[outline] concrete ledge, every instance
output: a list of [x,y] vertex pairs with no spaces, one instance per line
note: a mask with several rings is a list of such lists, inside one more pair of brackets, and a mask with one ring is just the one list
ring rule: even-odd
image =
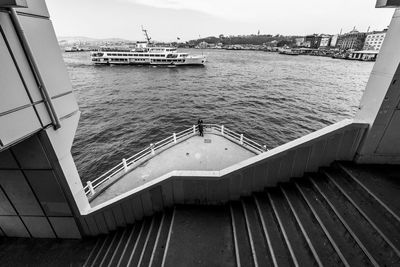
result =
[[26,8],[28,7],[27,2],[26,0],[0,0],[0,8]]
[[[119,205],[133,198],[140,198],[142,194],[148,194],[157,186],[174,188],[169,193],[176,204],[191,203],[191,196],[184,194],[184,184],[195,182],[201,187],[200,183],[217,182],[226,182],[229,186],[228,199],[213,199],[212,201],[217,203],[236,198],[251,192],[277,183],[286,181],[294,176],[297,177],[302,175],[306,172],[315,171],[322,166],[327,166],[336,160],[352,160],[354,157],[368,124],[360,123],[355,123],[351,120],[345,120],[329,126],[271,150],[238,163],[220,171],[172,171],[111,199],[86,210],[80,210],[83,216],[98,213],[105,209],[112,209],[114,205]],[[151,207],[152,203],[145,203]],[[304,149],[308,153],[303,153]]]

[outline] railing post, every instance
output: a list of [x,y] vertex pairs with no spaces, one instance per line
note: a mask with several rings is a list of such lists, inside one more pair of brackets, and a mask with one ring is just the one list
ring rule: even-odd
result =
[[224,125],[222,125],[221,128],[221,134],[224,135]]
[[175,143],[177,143],[176,133],[173,133],[174,144]]
[[95,191],[91,182],[92,181],[87,181],[87,185],[90,191],[91,195],[94,195],[95,193]]
[[124,168],[125,173],[128,172],[128,167],[127,162],[125,158],[123,158],[122,161]]
[[267,146],[265,145],[263,145],[264,150],[267,151]]
[[155,155],[154,144],[150,144],[151,152],[152,155]]
[[196,134],[196,125],[193,125],[193,134]]
[[240,144],[243,145],[243,137],[244,137],[242,133],[240,136]]

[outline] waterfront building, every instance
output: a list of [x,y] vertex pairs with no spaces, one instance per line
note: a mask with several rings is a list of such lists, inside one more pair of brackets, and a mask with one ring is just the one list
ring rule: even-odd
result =
[[350,32],[339,36],[337,43],[337,47],[342,50],[360,50],[363,48],[365,39],[366,37],[366,33],[360,32],[355,29],[354,29]]
[[319,45],[318,48],[325,48],[329,47],[331,39],[331,36],[329,35],[322,34],[318,36],[319,41]]
[[311,35],[307,35],[305,38],[305,42],[307,43],[307,46],[303,46],[306,47],[314,49],[325,48],[329,46],[330,41],[331,37],[330,35],[322,34],[315,34]]
[[337,33],[335,36],[334,34],[331,38],[329,46],[332,47],[336,47],[339,35]]
[[57,42],[46,4],[43,0],[1,0],[0,5],[0,184],[0,262],[2,266],[288,266],[398,266],[400,261],[400,192],[398,178],[400,174],[400,87],[398,70],[400,66],[400,1],[378,0],[377,7],[397,7],[378,58],[371,73],[359,106],[353,118],[336,123],[269,150],[244,135],[217,124],[206,125],[204,137],[198,137],[196,125],[151,145],[132,157],[122,159],[118,165],[101,176],[83,185],[71,153],[71,147],[81,114]]
[[375,31],[367,34],[366,38],[364,43],[363,50],[372,50],[379,51],[381,47],[386,35],[387,29],[383,31]]
[[298,37],[296,38],[295,39],[295,43],[297,47],[303,47],[305,42],[305,37]]
[[307,35],[305,38],[305,42],[308,44],[304,47],[316,49],[319,47],[319,43],[318,36],[317,34],[313,34],[311,35]]

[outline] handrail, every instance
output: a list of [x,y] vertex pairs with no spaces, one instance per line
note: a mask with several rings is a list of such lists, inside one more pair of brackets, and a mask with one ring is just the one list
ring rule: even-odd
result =
[[[177,133],[173,133],[173,135],[168,137],[149,146],[130,157],[122,160],[122,162],[118,164],[108,171],[104,173],[97,178],[91,181],[88,181],[86,186],[84,187],[84,191],[87,196],[91,196],[95,194],[95,189],[109,180],[121,174],[126,173],[135,167],[135,163],[147,157],[151,158],[158,151],[169,145],[174,144],[186,137],[197,134],[198,130],[198,125],[192,125],[194,126]],[[249,147],[254,150],[260,153],[267,151],[266,146],[263,146],[243,135],[235,132],[224,127],[224,125],[212,124],[203,124],[206,131],[211,130],[218,134],[228,137],[234,141],[245,147]]]

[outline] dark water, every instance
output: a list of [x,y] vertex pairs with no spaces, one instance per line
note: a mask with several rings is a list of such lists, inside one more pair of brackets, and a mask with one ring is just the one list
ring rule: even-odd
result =
[[[139,151],[152,142],[161,140],[175,132],[191,126],[201,117],[205,123],[223,124],[227,127],[244,134],[258,142],[272,148],[316,130],[354,115],[374,63],[340,60],[320,57],[304,56],[290,56],[254,51],[233,51],[205,50],[204,54],[208,55],[208,64],[204,67],[184,67],[180,68],[121,66],[95,66],[91,65],[88,53],[65,53],[64,57],[82,114],[72,150],[79,172],[83,180],[93,179],[119,162],[124,157],[128,157]],[[191,53],[202,53],[194,49]]]

